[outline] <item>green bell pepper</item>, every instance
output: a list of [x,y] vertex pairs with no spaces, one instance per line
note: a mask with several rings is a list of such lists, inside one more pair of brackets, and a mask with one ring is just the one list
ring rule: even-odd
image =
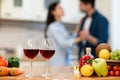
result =
[[98,75],[96,76],[102,77],[103,76],[104,77],[108,75],[108,73],[107,64],[105,60],[100,58],[98,58],[94,60],[93,61],[92,65],[94,69],[96,74]]
[[8,59],[8,67],[18,67],[19,69],[20,65],[20,59],[18,57],[14,56],[10,57]]

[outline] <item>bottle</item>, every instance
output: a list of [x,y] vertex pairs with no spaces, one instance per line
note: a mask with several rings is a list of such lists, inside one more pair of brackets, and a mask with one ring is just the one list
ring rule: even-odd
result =
[[80,67],[82,67],[84,65],[88,64],[92,65],[92,61],[94,58],[92,54],[91,53],[91,48],[87,47],[86,50],[86,55],[82,56],[80,59]]
[[88,55],[92,57],[93,58],[94,58],[92,54],[91,53],[91,49],[92,48],[88,47],[86,49],[86,55]]

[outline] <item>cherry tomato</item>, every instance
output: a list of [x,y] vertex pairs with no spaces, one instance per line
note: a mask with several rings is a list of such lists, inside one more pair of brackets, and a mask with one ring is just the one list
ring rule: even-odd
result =
[[114,66],[113,69],[114,71],[118,71],[118,67],[116,66]]
[[120,67],[118,67],[119,72],[120,71]]
[[109,76],[114,76],[114,71],[110,71],[109,74]]
[[109,64],[107,67],[109,71],[112,69],[112,68]]
[[119,71],[115,71],[115,76],[120,76],[120,72]]
[[86,61],[88,59],[86,58],[88,57],[84,56],[81,58]]

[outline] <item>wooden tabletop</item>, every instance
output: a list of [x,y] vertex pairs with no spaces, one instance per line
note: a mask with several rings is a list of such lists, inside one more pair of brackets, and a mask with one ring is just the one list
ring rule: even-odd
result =
[[30,65],[28,62],[22,62],[21,64],[21,68],[25,69],[25,73],[21,75],[17,76],[12,76],[0,77],[0,80],[120,80],[120,77],[86,77],[74,78],[73,75],[72,67],[49,67],[49,71],[52,75],[51,78],[47,79],[42,78],[41,76],[44,72],[45,68],[45,66],[44,62],[34,62],[33,69],[33,73],[36,74],[33,78],[26,78],[25,75],[27,73],[29,73]]

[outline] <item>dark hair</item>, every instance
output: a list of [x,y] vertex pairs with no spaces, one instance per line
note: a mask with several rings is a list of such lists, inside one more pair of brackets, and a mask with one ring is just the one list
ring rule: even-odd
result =
[[96,7],[95,6],[95,0],[79,0],[82,2],[86,4],[89,4],[87,3],[91,4],[92,8]]
[[45,38],[47,38],[47,31],[49,24],[50,24],[55,21],[55,18],[53,14],[52,13],[53,9],[54,11],[56,7],[59,3],[60,2],[54,2],[56,3],[52,3],[49,7],[47,18],[46,22],[45,33]]

